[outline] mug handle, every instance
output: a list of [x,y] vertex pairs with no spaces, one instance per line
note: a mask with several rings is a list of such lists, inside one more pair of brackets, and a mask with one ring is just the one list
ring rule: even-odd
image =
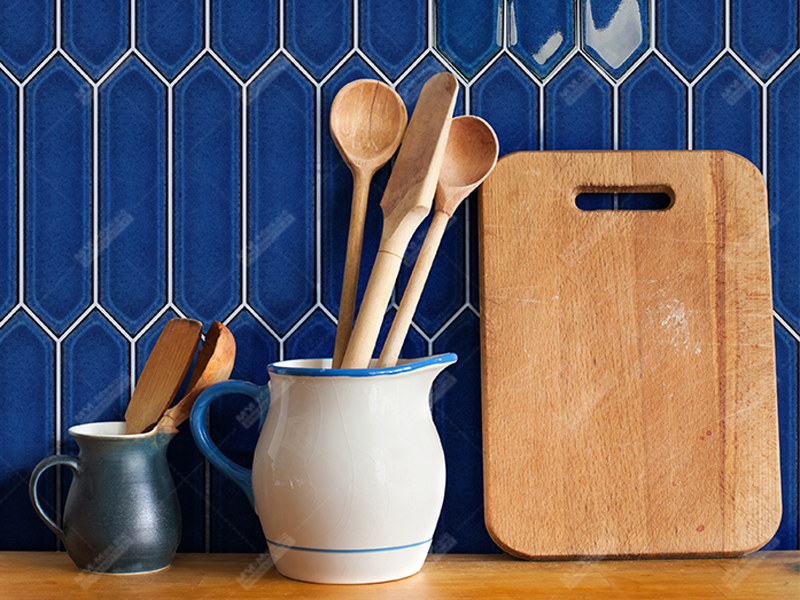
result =
[[270,402],[269,385],[259,386],[249,382],[234,380],[229,380],[212,385],[201,393],[193,405],[190,416],[190,428],[196,444],[203,455],[224,475],[233,481],[246,495],[250,503],[254,508],[254,501],[252,487],[252,474],[251,470],[238,465],[225,456],[211,439],[207,427],[207,420],[206,416],[211,403],[219,397],[236,394],[247,396],[256,401],[259,407],[259,432],[263,425]]
[[37,488],[40,477],[47,468],[61,464],[68,466],[73,472],[74,476],[80,475],[80,464],[77,457],[65,455],[55,455],[46,458],[39,462],[32,472],[29,484],[29,494],[31,502],[35,511],[49,529],[55,533],[62,541],[66,546],[66,539],[64,531],[45,513],[38,499]]

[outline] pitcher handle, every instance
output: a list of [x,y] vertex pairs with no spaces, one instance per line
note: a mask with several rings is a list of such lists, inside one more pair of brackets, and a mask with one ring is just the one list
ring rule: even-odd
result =
[[33,470],[29,484],[29,494],[31,502],[35,511],[49,529],[55,533],[66,546],[66,539],[64,531],[45,513],[39,501],[37,491],[38,481],[45,470],[56,465],[63,464],[69,467],[75,476],[79,475],[80,471],[80,464],[77,457],[65,455],[55,455],[46,458],[39,462]]
[[259,431],[263,424],[270,400],[268,385],[260,386],[245,381],[229,380],[211,386],[201,393],[193,405],[190,416],[190,428],[195,442],[202,454],[224,475],[233,481],[246,495],[250,503],[254,508],[254,501],[252,487],[252,474],[251,470],[238,465],[225,456],[211,439],[207,427],[207,420],[206,416],[211,403],[222,396],[238,394],[252,398],[258,403],[260,416]]

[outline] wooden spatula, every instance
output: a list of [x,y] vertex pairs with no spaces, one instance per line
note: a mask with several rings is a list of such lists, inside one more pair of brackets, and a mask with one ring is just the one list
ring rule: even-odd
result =
[[399,271],[403,256],[413,234],[430,210],[442,162],[459,85],[454,76],[448,73],[440,73],[430,78],[424,85],[407,129],[393,170],[382,199],[383,227],[380,245],[350,340],[341,366],[346,369],[368,368],[386,308]]
[[156,428],[175,428],[189,417],[193,405],[198,396],[209,386],[229,378],[233,368],[236,350],[234,337],[228,329],[218,321],[214,321],[209,328],[204,342],[198,353],[197,359],[185,394],[178,403],[167,410],[158,422]]
[[168,321],[157,341],[144,367],[134,390],[125,415],[126,425],[126,434],[134,434],[141,433],[160,419],[177,392],[190,366],[198,345],[203,325],[199,321],[188,319],[173,319]]

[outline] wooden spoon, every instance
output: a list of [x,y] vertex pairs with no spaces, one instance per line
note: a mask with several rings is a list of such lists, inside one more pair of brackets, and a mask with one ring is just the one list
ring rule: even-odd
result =
[[381,202],[383,217],[383,229],[379,248],[351,337],[341,367],[347,369],[368,368],[386,309],[399,271],[403,255],[413,234],[430,210],[443,157],[459,85],[454,76],[448,73],[440,73],[430,78],[424,85],[406,132],[394,167]]
[[158,422],[155,428],[175,428],[189,417],[193,405],[198,396],[209,386],[229,378],[232,371],[236,352],[235,340],[229,329],[219,322],[215,320],[208,329],[205,341],[200,350],[185,395],[177,404],[167,410]]
[[134,390],[125,414],[126,426],[126,434],[138,434],[159,420],[177,392],[190,366],[199,342],[203,326],[199,321],[188,319],[173,319],[168,321],[157,341],[144,367]]
[[353,190],[349,231],[333,361],[333,367],[338,368],[341,364],[353,327],[364,226],[370,183],[374,173],[388,161],[399,146],[407,125],[407,113],[405,105],[399,95],[387,85],[379,81],[362,79],[347,84],[337,93],[331,108],[330,127],[333,140],[353,176]]
[[391,328],[376,366],[380,368],[395,366],[448,221],[460,204],[492,171],[497,161],[499,146],[496,134],[488,123],[476,116],[462,116],[453,119],[435,194],[435,212]]

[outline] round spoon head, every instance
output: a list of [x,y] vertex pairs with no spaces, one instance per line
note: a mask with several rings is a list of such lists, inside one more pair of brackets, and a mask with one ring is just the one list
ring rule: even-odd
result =
[[497,161],[499,150],[499,145],[495,132],[487,122],[476,116],[469,115],[453,118],[451,125],[442,166],[437,184],[434,210],[446,212],[450,217],[460,204],[474,189],[478,187],[491,172]]
[[331,135],[341,155],[350,168],[371,171],[376,170],[388,161],[400,145],[407,123],[407,113],[405,105],[400,97],[392,88],[380,81],[363,79],[354,81],[346,85],[337,93],[332,105],[330,117]]

